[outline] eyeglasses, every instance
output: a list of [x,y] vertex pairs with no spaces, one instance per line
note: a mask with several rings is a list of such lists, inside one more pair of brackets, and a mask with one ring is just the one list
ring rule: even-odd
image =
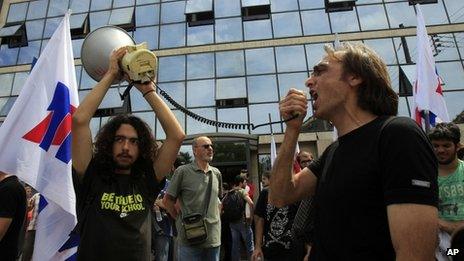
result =
[[312,160],[304,160],[306,161],[301,161],[300,164],[308,164],[312,162]]
[[139,143],[139,139],[137,138],[132,137],[132,138],[120,135],[116,135],[114,138],[114,142],[117,143],[121,143],[121,144],[126,142],[127,139],[131,145],[138,145]]
[[211,147],[211,149],[215,149],[214,148],[212,144],[202,144],[204,145],[199,145],[199,147],[201,147],[205,149],[207,149]]

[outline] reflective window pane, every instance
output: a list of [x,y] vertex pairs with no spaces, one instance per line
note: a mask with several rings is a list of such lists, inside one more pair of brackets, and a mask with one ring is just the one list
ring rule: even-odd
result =
[[28,46],[20,47],[20,49],[18,59],[18,64],[28,64],[32,63],[33,57],[38,58],[39,56],[40,47],[41,41],[28,41]]
[[4,98],[0,98],[0,113],[2,110],[9,98],[7,97],[2,97]]
[[76,77],[77,87],[79,87],[80,83],[81,73],[83,69],[82,70],[82,66],[75,66]]
[[214,106],[215,104],[215,80],[200,80],[198,81],[187,81],[187,107],[193,107]]
[[161,27],[160,36],[160,48],[165,48],[178,47],[185,46],[185,23],[181,23],[179,24],[162,25]]
[[134,116],[138,117],[144,121],[149,127],[152,134],[154,135],[155,131],[155,114],[152,112],[139,112],[137,113],[133,113]]
[[[27,18],[28,20],[40,18],[44,18],[46,15],[47,8],[48,4],[48,1],[46,0],[40,0],[36,1],[31,1],[29,4],[29,6],[27,14]],[[73,1],[76,2],[81,2],[79,1]]]
[[443,3],[442,1],[438,1],[438,3],[434,4],[429,4],[421,5],[421,8],[422,12],[425,22],[426,25],[434,25],[441,24],[449,22],[448,21],[444,8]]
[[[268,104],[262,104],[250,105],[249,107],[250,119],[250,123],[254,123],[252,124],[256,125],[270,122],[269,121],[269,114],[271,114],[271,121],[279,121],[280,119],[279,107],[278,103],[270,103]],[[253,134],[267,134],[271,133],[269,124],[255,129],[250,131]],[[282,133],[282,128],[280,123],[278,124],[272,124],[273,132],[276,133]]]
[[[247,124],[248,122],[248,117],[247,108],[229,108],[225,109],[218,109],[217,114],[218,112],[218,121],[222,122],[233,123],[243,123]],[[240,129],[222,128],[218,128],[218,132],[237,133],[241,133],[248,134],[248,129]]]
[[275,75],[265,75],[261,76],[255,76],[247,77],[248,91],[248,99],[249,103],[266,102],[274,102],[279,100],[277,90],[277,83]]
[[197,54],[187,55],[187,79],[213,78],[215,70],[214,65],[214,53],[206,53],[204,54]]
[[72,40],[72,45],[74,58],[76,59],[81,57],[81,53],[82,45],[84,41],[84,39],[76,39]]
[[242,20],[239,16],[239,18],[219,19],[216,19],[215,23],[216,37],[216,41],[217,43],[228,42],[243,41],[242,30]]
[[260,49],[249,49],[245,50],[246,60],[246,69],[248,75],[253,74],[275,73],[275,64],[274,53],[273,48],[262,48]]
[[438,73],[441,77],[444,83],[443,89],[446,90],[463,89],[463,85],[462,84],[464,81],[464,71],[461,63],[459,62],[439,62],[441,63],[436,63],[436,65]]
[[460,23],[464,22],[464,18],[462,7],[462,3],[461,1],[449,0],[444,0],[445,5],[448,12],[451,23]]
[[158,3],[161,1],[159,0],[136,0],[136,4],[139,5],[154,3]]
[[135,1],[136,0],[113,0],[113,8],[123,7],[132,6],[134,5]]
[[267,39],[272,38],[272,31],[271,24],[270,20],[266,19],[267,20],[263,20],[249,21],[243,22],[244,30],[245,40],[252,40]]
[[[171,82],[173,83],[168,83],[160,84],[161,89],[162,89],[176,102],[181,105],[185,107],[185,82]],[[163,99],[168,106],[172,109],[176,108],[163,97]]]
[[216,18],[223,17],[233,16],[237,16],[241,15],[240,2],[240,0],[215,0],[214,3],[214,9],[215,9],[214,13]]
[[365,40],[364,43],[374,50],[383,60],[386,64],[397,64],[394,48],[390,37],[387,39],[383,39]]
[[279,89],[280,95],[280,99],[283,99],[287,94],[291,87],[292,88],[298,89],[308,94],[309,90],[305,85],[305,81],[308,77],[308,75],[305,71],[305,73],[299,73],[279,74],[278,77]]
[[0,74],[0,96],[9,96],[11,92],[12,89],[13,79],[14,74],[12,73],[8,74]]
[[273,23],[274,35],[276,38],[281,37],[297,36],[301,36],[302,35],[301,24],[299,14],[298,12],[292,12],[288,13],[284,13],[274,14],[272,16]]
[[306,51],[308,66],[309,69],[312,70],[313,66],[319,62],[322,58],[322,57],[326,55],[324,48],[325,43],[322,43],[318,44],[313,44],[307,45],[305,46],[306,50]]
[[362,30],[365,31],[370,30],[385,29],[389,28],[384,8],[382,5],[370,5],[366,6],[358,6],[357,8]]
[[19,95],[20,92],[24,86],[25,83],[29,74],[28,72],[16,72],[15,75],[13,84],[12,95]]
[[185,79],[185,56],[173,56],[169,57],[160,57],[159,59],[158,74],[158,78],[160,82],[168,81],[183,80]]
[[68,8],[69,0],[50,0],[49,3],[48,11],[48,15],[49,17],[54,16],[63,16]]
[[90,0],[78,0],[80,1],[72,0],[70,4],[70,8],[74,14],[75,13],[88,12],[90,5]]
[[307,71],[304,47],[302,46],[288,46],[284,47],[276,47],[275,50],[276,50],[277,70],[279,72],[304,71]]
[[19,48],[10,48],[9,49],[8,44],[4,44],[0,46],[0,66],[8,66],[16,64],[17,57],[19,50]]
[[[185,119],[186,115],[182,112],[178,110],[172,110],[172,112],[177,120],[181,126],[182,129],[185,130]],[[166,138],[166,135],[158,119],[156,122],[156,139],[158,140],[162,140]]]
[[3,107],[0,112],[0,116],[6,116],[9,112],[13,106],[17,98],[18,97],[10,97],[3,106]]
[[155,5],[150,5],[140,6],[136,7],[136,23],[137,27],[142,26],[159,24],[159,5],[157,4]]
[[44,32],[43,38],[50,38],[53,34],[58,26],[62,19],[61,17],[58,17],[54,18],[50,18],[46,20]]
[[271,0],[271,12],[276,12],[291,11],[298,10],[298,0]]
[[112,1],[104,0],[92,0],[90,10],[93,11],[99,10],[110,9],[111,7]]
[[201,26],[191,26],[193,27],[188,26],[187,29],[187,45],[190,46],[197,45],[210,44],[214,42],[214,30],[213,25],[205,25]]
[[26,22],[26,27],[27,37],[28,41],[40,39],[42,38],[42,35],[44,27],[45,20],[43,19],[38,20],[30,21]]
[[161,6],[161,22],[162,24],[167,23],[184,22],[185,20],[185,16],[184,12],[185,8],[185,1],[178,1],[176,2],[166,3],[162,3]]
[[90,77],[87,73],[85,69],[83,71],[82,69],[82,74],[81,78],[80,89],[90,89],[94,87],[97,83],[97,82]]
[[91,12],[90,15],[90,30],[92,31],[98,28],[108,24],[110,16],[110,11],[102,11],[100,12]]
[[28,2],[23,2],[25,3],[11,3],[9,7],[8,12],[7,23],[24,21],[26,16],[26,12],[28,7]]
[[329,24],[328,15],[325,11],[321,9],[322,10],[315,10],[305,11],[301,12],[301,16],[303,25],[303,29],[304,35],[308,35],[327,34],[331,33]]
[[134,11],[134,8],[132,7],[129,8],[115,9],[114,8],[111,12],[111,14],[109,20],[109,24],[112,25],[119,25],[130,24],[132,20]]
[[332,25],[332,29],[334,33],[346,32],[359,31],[359,27],[355,12],[354,10],[352,11],[330,13],[329,12],[330,20]]
[[247,97],[246,92],[246,87],[245,78],[243,77],[240,77],[236,78],[231,78],[217,79],[216,82],[216,99],[219,100],[224,99],[241,98],[245,98]]
[[324,4],[324,0],[299,0],[300,9],[302,10],[307,9],[319,8],[323,8],[325,6]]
[[151,26],[149,27],[141,27],[134,31],[134,37],[136,42],[138,43],[147,42],[148,46],[150,50],[158,49],[158,45],[159,27],[157,26]]
[[218,77],[241,76],[245,74],[244,62],[244,58],[243,51],[234,51],[220,52],[216,53],[216,67],[217,77]]
[[[208,125],[199,121],[196,120],[190,117],[187,117],[187,126],[186,130],[188,135],[195,134],[203,133],[216,132],[216,127],[214,126]],[[215,120],[216,118],[215,108],[205,108],[203,109],[192,109],[191,111],[203,117],[208,119]]]
[[270,1],[268,0],[241,0],[242,2],[242,7],[252,6],[265,5],[269,5],[270,3]]
[[390,25],[391,28],[398,28],[400,24],[402,24],[406,27],[411,26],[416,26],[416,16],[414,10],[415,9],[406,2],[402,2],[400,3],[393,3],[385,4]]
[[464,106],[462,101],[464,101],[464,91],[460,91],[458,92],[444,92],[444,96],[445,102],[446,103],[450,120],[452,120],[456,119],[457,115],[458,115],[464,111]]
[[436,56],[434,57],[436,62],[437,61],[441,61],[452,60],[458,59],[456,58],[459,57],[458,52],[456,46],[460,46],[460,39],[458,40],[458,44],[456,44],[455,40],[452,34],[441,34],[434,37],[436,49],[437,51],[435,52],[433,48],[432,50]]
[[201,12],[212,11],[213,7],[213,1],[211,0],[187,0],[186,2],[185,13],[188,14],[198,13]]

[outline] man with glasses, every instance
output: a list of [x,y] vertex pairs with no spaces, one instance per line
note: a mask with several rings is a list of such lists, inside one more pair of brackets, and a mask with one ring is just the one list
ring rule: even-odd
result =
[[[178,260],[181,261],[187,260],[192,261],[218,261],[221,242],[221,226],[219,208],[219,198],[222,194],[222,177],[220,171],[216,168],[209,165],[213,158],[214,152],[213,146],[211,141],[208,137],[202,136],[194,139],[192,145],[193,152],[195,160],[192,163],[181,166],[175,172],[166,193],[165,198],[166,207],[171,216],[176,219],[176,225],[178,233]],[[207,238],[204,242],[197,244],[193,244],[187,240],[183,224],[183,218],[196,213],[202,214],[206,225],[207,234]],[[177,198],[180,200],[180,212],[179,214],[174,206]],[[206,216],[203,215],[206,210]]]
[[157,94],[153,84],[135,84],[137,88],[149,104],[159,120],[166,135],[162,147],[157,146],[149,126],[139,118],[131,115],[119,115],[112,118],[100,130],[96,137],[95,146],[92,142],[92,135],[89,125],[93,116],[113,81],[120,77],[121,71],[118,64],[126,52],[126,48],[122,47],[111,54],[108,70],[100,81],[84,99],[73,115],[72,130],[72,163],[78,202],[78,230],[81,239],[78,249],[78,260],[151,260],[151,209],[156,197],[164,183],[164,177],[170,172],[185,135],[180,125],[169,108]]
[[313,155],[309,152],[305,151],[300,151],[298,155],[297,156],[297,160],[299,164],[301,169],[305,169],[304,168],[309,166],[310,164],[314,159]]

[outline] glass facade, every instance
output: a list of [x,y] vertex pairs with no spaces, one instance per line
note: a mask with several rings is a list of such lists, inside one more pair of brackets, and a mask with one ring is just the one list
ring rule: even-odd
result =
[[[324,53],[322,48],[329,38],[319,38],[337,33],[344,34],[371,32],[378,36],[360,39],[377,51],[388,65],[394,88],[398,91],[399,66],[414,66],[416,51],[415,34],[405,37],[413,64],[408,64],[401,37],[388,37],[388,32],[398,29],[400,24],[410,29],[416,26],[415,9],[405,0],[373,1],[358,1],[352,11],[326,13],[323,0],[280,0],[262,1],[216,0],[200,1],[189,7],[190,13],[204,5],[214,11],[214,24],[189,26],[186,20],[186,0],[81,0],[77,1],[61,0],[39,0],[12,3],[2,10],[8,24],[25,23],[28,41],[28,46],[11,48],[6,44],[0,45],[0,106],[1,115],[7,115],[29,72],[15,69],[31,63],[34,57],[38,57],[68,8],[72,9],[74,16],[88,19],[91,31],[106,24],[125,24],[134,19],[136,28],[128,33],[139,43],[145,41],[152,50],[168,53],[159,57],[158,84],[180,104],[192,111],[209,119],[228,122],[261,124],[269,121],[269,113],[273,121],[279,120],[278,101],[286,94],[290,87],[306,90],[304,83],[314,65]],[[464,110],[464,70],[462,57],[464,32],[455,31],[435,34],[433,38],[437,69],[444,82],[444,94],[451,120]],[[422,9],[428,26],[459,25],[464,22],[464,3],[460,0],[440,0],[435,4],[422,5]],[[134,90],[131,94],[132,111],[150,122],[156,137],[161,139],[165,136],[147,104]],[[176,115],[188,134],[207,132],[229,132],[233,131],[203,124],[175,110]],[[243,21],[241,7],[261,4],[270,4],[270,13],[267,19]],[[78,64],[76,69],[80,98],[96,84]],[[121,106],[118,93],[124,90],[124,84],[111,88],[100,108]],[[217,100],[245,98],[246,104],[229,108],[217,106]],[[400,97],[400,115],[409,116],[412,104],[411,99]],[[252,130],[241,130],[235,132],[249,134],[270,134],[270,126]],[[78,60],[83,39],[73,39],[74,55]],[[92,123],[93,132],[108,118],[96,118]],[[244,48],[226,49],[223,44],[233,44],[244,43]],[[283,124],[274,124],[273,131],[277,133],[284,131]],[[191,48],[209,46],[201,51],[190,52]],[[266,40],[286,40],[277,44],[270,43]],[[258,45],[246,44],[258,41]]]

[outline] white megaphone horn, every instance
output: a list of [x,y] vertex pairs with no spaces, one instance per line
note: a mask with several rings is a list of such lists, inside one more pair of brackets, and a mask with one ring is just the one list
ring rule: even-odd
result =
[[[132,82],[140,82],[145,83],[155,78],[157,69],[157,59],[154,53],[147,49],[147,43],[137,45],[130,35],[123,29],[116,26],[103,26],[89,33],[86,37],[82,45],[81,52],[81,60],[84,67],[89,76],[93,78],[97,82],[101,80],[103,76],[107,71],[109,66],[109,58],[113,50],[124,46],[128,46],[128,52],[121,60],[120,67],[128,76]],[[123,81],[123,77],[114,80],[113,85]]]

